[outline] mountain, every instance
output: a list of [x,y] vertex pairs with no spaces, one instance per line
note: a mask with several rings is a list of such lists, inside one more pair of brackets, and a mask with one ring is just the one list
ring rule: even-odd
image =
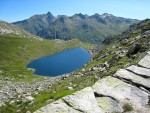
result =
[[85,15],[80,13],[69,17],[70,16],[63,15],[59,15],[56,17],[54,17],[49,11],[47,14],[37,15],[35,15],[26,20],[15,22],[13,24],[23,28],[29,32],[35,35],[48,39],[62,39],[67,40],[72,39],[76,39],[76,38],[84,42],[96,43],[100,43],[101,42],[108,36],[115,35],[119,34],[129,27],[131,24],[139,22],[139,20],[134,19],[130,19],[119,17],[106,13],[100,15],[96,13],[96,14],[90,16],[85,14]]

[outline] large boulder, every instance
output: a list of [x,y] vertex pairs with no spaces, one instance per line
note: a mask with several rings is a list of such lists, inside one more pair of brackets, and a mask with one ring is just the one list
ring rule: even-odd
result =
[[128,58],[129,57],[136,54],[142,47],[142,45],[140,44],[136,44],[132,45],[129,49],[127,53]]
[[109,76],[107,77],[102,79],[97,82],[93,85],[93,88],[94,92],[100,95],[104,95],[110,97],[111,97],[117,100],[121,103],[123,104],[130,103],[133,107],[135,109],[140,109],[144,107],[148,104],[149,100],[149,94],[143,91],[135,86],[128,84],[116,78]]

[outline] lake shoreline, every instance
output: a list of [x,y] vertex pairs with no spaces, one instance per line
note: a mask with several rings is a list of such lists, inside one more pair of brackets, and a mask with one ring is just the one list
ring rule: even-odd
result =
[[91,60],[91,55],[89,51],[85,50],[86,49],[79,47],[81,48],[76,48],[65,50],[49,56],[41,57],[42,58],[32,60],[31,62],[27,64],[26,68],[30,69],[28,70],[33,70],[33,72],[35,75],[44,76],[48,76],[52,77],[59,76],[64,74],[73,72],[81,68]]

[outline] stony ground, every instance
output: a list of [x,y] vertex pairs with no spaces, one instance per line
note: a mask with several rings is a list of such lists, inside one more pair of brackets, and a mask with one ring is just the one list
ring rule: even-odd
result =
[[10,104],[15,103],[17,101],[28,101],[33,100],[32,94],[33,95],[38,95],[40,91],[42,91],[50,89],[52,85],[57,83],[62,80],[63,77],[65,77],[69,76],[69,74],[67,75],[63,75],[59,77],[52,77],[54,78],[47,77],[43,77],[43,80],[39,81],[36,81],[32,83],[22,82],[19,81],[15,83],[14,84],[13,80],[7,77],[0,77],[0,106],[4,105],[5,102],[9,102],[10,100]]
[[149,101],[150,93],[150,51],[146,53],[146,54],[138,63],[137,65],[132,65],[128,67],[125,69],[121,69],[117,71],[114,75],[106,77],[97,81],[92,87],[88,87],[81,90],[71,95],[69,95],[43,107],[33,113],[113,113],[119,113],[129,111],[127,112],[136,113],[149,113],[150,111],[150,99]]

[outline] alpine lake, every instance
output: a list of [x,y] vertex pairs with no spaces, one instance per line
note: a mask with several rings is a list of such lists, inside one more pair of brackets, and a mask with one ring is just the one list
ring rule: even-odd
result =
[[83,67],[86,63],[87,64],[90,59],[91,56],[90,55],[85,49],[81,48],[72,48],[74,49],[70,49],[62,51],[58,53],[52,55],[46,56],[36,59],[33,60],[29,63],[28,63],[26,67],[29,68],[35,69],[34,74],[44,76],[48,76],[53,77],[58,76],[72,72],[78,69]]

